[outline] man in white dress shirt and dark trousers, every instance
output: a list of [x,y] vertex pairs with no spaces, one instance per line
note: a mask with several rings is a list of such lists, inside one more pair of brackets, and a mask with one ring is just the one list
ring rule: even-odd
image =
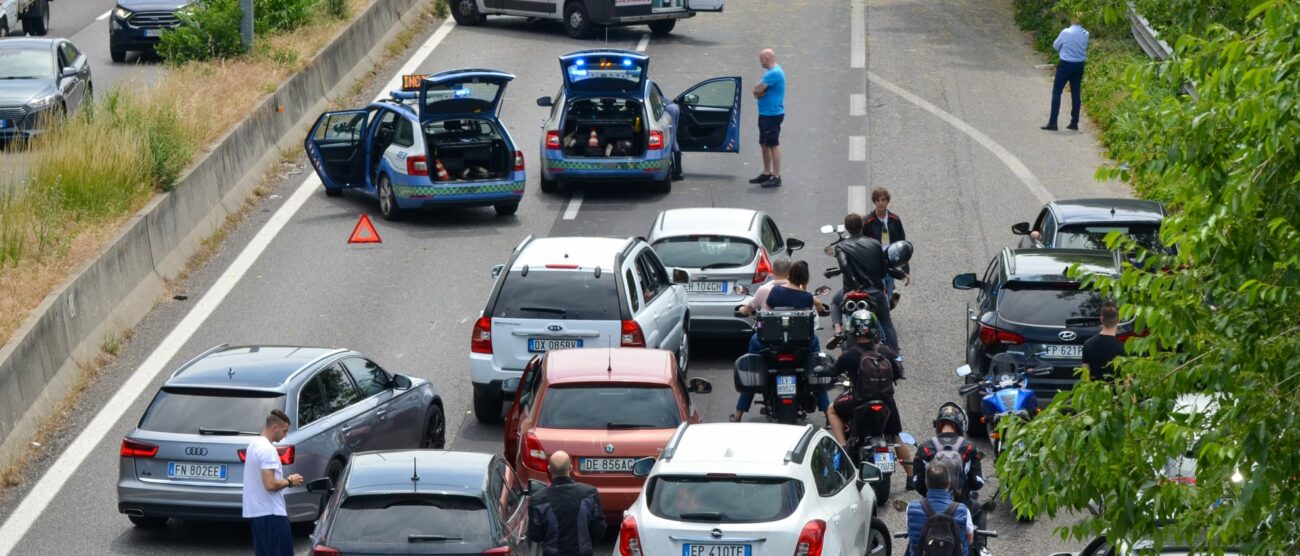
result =
[[1068,28],[1062,30],[1052,45],[1059,53],[1060,61],[1057,67],[1052,93],[1051,111],[1048,124],[1040,129],[1053,131],[1058,129],[1058,119],[1062,94],[1067,82],[1071,90],[1071,119],[1067,129],[1078,130],[1081,106],[1081,83],[1084,73],[1089,37],[1088,31],[1081,26],[1082,12],[1075,12]]
[[280,456],[273,443],[278,442],[286,436],[290,423],[289,417],[281,410],[275,409],[267,416],[263,431],[247,446],[243,477],[242,516],[251,522],[255,556],[294,556],[291,528],[285,505],[284,488],[303,485],[303,478],[298,473],[283,478]]

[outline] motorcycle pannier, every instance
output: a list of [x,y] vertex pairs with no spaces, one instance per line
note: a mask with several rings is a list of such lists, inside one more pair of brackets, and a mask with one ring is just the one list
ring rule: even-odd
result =
[[797,343],[806,343],[811,341],[814,332],[813,327],[815,312],[811,311],[766,311],[760,313],[757,319],[758,336],[760,341],[766,344]]
[[763,357],[757,354],[746,354],[736,360],[735,365],[734,379],[736,391],[740,393],[761,393],[767,383],[768,368]]

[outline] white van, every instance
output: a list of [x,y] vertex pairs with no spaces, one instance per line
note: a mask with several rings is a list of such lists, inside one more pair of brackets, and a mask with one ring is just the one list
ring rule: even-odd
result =
[[459,25],[477,25],[483,23],[488,15],[509,15],[562,22],[567,33],[574,38],[586,38],[591,36],[597,27],[646,24],[656,34],[663,35],[671,32],[678,19],[693,17],[698,12],[722,12],[726,0],[449,0],[452,16]]

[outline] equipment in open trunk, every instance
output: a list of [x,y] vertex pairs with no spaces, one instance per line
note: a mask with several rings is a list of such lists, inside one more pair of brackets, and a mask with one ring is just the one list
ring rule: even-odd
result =
[[470,119],[451,119],[423,123],[423,127],[430,158],[434,160],[433,169],[435,181],[456,181],[497,180],[507,178],[513,168],[514,154],[491,121]]
[[570,101],[562,135],[562,145],[567,156],[574,157],[627,157],[640,156],[645,152],[647,131],[641,104],[632,99],[606,97],[602,98],[581,98]]

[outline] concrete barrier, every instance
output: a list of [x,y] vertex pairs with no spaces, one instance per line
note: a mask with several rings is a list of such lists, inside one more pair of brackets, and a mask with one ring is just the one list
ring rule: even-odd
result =
[[421,21],[413,15],[432,0],[377,0],[334,37],[308,65],[253,108],[247,118],[235,126],[187,169],[174,191],[158,196],[124,225],[120,233],[92,260],[79,268],[56,290],[46,298],[0,350],[0,455],[0,465],[7,465],[22,453],[41,422],[46,419],[81,377],[81,368],[97,358],[104,340],[132,327],[147,315],[164,291],[165,281],[177,275],[205,238],[222,226],[227,215],[238,210],[284,148],[298,148],[301,135],[328,103],[380,61],[387,45],[404,28],[403,21]]

